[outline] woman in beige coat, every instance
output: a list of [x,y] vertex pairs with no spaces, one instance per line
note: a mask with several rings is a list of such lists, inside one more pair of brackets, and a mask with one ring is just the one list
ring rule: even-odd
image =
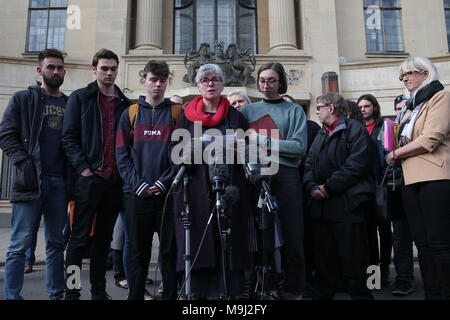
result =
[[414,241],[418,249],[418,255],[425,292],[425,299],[450,299],[450,92],[446,91],[439,81],[436,67],[428,59],[421,57],[414,57],[403,62],[400,67],[400,78],[411,97],[403,108],[397,119],[401,124],[399,140],[399,148],[391,152],[387,158],[388,165],[396,165],[401,163],[404,175],[403,203]]

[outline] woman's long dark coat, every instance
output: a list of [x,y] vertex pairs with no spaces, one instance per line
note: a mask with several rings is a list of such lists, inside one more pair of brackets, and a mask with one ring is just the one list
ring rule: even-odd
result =
[[[248,242],[248,217],[252,209],[250,190],[251,186],[245,177],[245,172],[242,164],[230,165],[230,184],[239,188],[239,200],[232,208],[231,212],[230,261],[230,270],[235,271],[244,271],[250,269],[250,256]],[[214,203],[210,200],[215,197],[211,190],[207,164],[190,166],[189,173],[192,179],[190,186],[191,242],[191,261],[195,257],[206,225],[211,213]],[[176,186],[173,194],[177,251],[177,271],[183,271],[185,267],[184,257],[185,253],[185,231],[183,223],[180,219],[180,214],[185,209],[182,182]],[[221,251],[217,241],[215,241],[217,229],[213,224],[218,224],[214,218],[209,227],[203,244],[193,270],[200,268],[215,268]],[[227,129],[242,129],[246,131],[249,127],[246,119],[231,106],[227,117],[228,123]],[[187,129],[194,138],[194,124],[187,119],[182,112],[177,124],[177,129]],[[170,152],[178,142],[172,142],[169,148]]]

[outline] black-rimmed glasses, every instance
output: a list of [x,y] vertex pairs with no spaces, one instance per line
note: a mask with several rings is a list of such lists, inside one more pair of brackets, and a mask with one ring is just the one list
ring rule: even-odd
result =
[[415,71],[409,71],[404,73],[400,75],[399,80],[402,81],[405,77],[409,78],[415,73],[424,73],[424,70],[418,70],[420,71],[413,70]]
[[215,86],[219,84],[221,81],[221,79],[219,78],[214,78],[210,79],[206,78],[201,78],[199,82],[204,86],[208,86],[210,82],[211,83]]

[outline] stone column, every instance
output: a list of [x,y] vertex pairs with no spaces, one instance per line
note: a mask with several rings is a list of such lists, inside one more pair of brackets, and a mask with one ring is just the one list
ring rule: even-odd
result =
[[269,16],[270,38],[270,51],[275,50],[297,50],[296,42],[295,15],[294,0],[269,0]]
[[156,50],[161,51],[162,47],[163,2],[163,0],[137,0],[136,38],[136,45],[134,49],[139,50]]

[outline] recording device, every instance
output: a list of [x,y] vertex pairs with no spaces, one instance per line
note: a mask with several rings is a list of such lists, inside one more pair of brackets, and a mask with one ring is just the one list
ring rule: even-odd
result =
[[261,188],[262,187],[266,196],[266,202],[270,213],[275,210],[279,210],[279,207],[277,203],[276,198],[272,194],[268,182],[271,179],[267,176],[261,175],[261,169],[264,165],[257,163],[246,163],[244,167],[249,179],[252,184],[257,185],[261,184]]

